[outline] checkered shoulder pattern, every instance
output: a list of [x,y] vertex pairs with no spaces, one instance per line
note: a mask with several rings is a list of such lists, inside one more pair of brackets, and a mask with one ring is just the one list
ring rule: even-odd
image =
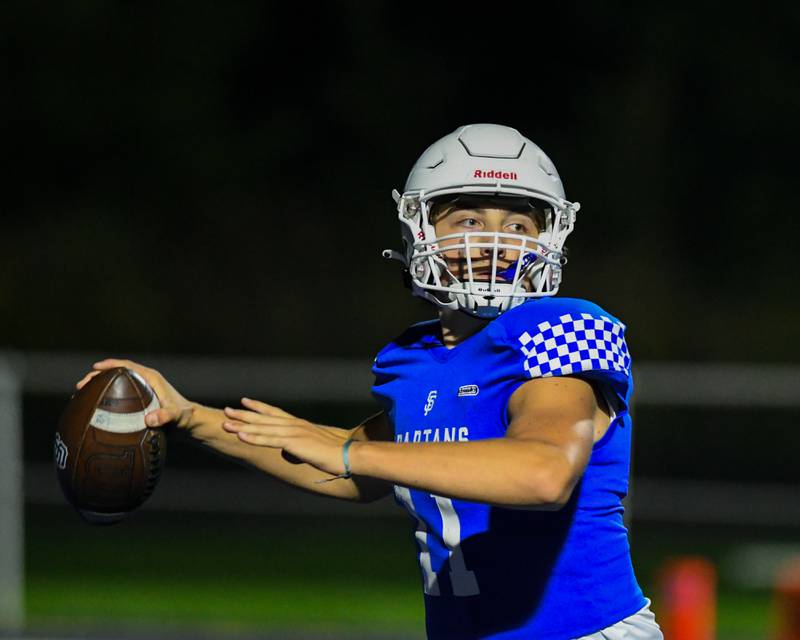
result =
[[629,375],[630,357],[624,338],[625,325],[603,316],[596,317],[588,313],[560,315],[556,324],[546,321],[538,324],[535,333],[524,332],[519,338],[520,348],[525,357],[524,368],[532,378],[562,375],[594,370],[613,370]]

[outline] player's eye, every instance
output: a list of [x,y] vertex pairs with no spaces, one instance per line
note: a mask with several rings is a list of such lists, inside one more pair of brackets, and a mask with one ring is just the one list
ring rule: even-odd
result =
[[533,236],[538,235],[537,231],[538,229],[533,219],[523,215],[513,215],[506,219],[505,224],[505,228],[507,232],[517,234]]
[[460,225],[472,228],[476,227],[479,225],[479,221],[477,219],[473,218],[463,218],[459,223]]

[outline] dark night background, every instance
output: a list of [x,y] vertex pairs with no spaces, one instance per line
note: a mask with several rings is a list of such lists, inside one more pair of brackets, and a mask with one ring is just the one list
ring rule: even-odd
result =
[[397,266],[380,258],[380,249],[399,246],[399,227],[390,195],[428,144],[465,123],[494,122],[513,126],[539,144],[555,161],[570,199],[582,202],[561,294],[594,299],[628,324],[630,349],[638,360],[796,361],[800,357],[794,204],[799,86],[796,59],[800,12],[794,3],[764,3],[742,15],[699,2],[687,10],[650,4],[586,3],[522,15],[512,6],[337,2],[316,4],[206,3],[147,6],[131,2],[16,3],[4,5],[3,52],[6,65],[7,160],[0,280],[0,348],[105,352],[368,357],[409,323],[433,313],[403,289]]
[[[146,3],[87,0],[79,2],[6,2],[0,10],[5,153],[0,248],[0,366],[7,352],[80,354],[353,358],[365,362],[409,324],[436,312],[403,288],[399,264],[382,259],[381,249],[400,247],[400,229],[391,195],[428,145],[464,124],[486,122],[513,126],[546,150],[561,174],[568,199],[581,203],[560,295],[589,298],[625,322],[634,363],[800,363],[796,198],[800,107],[800,4],[612,3],[231,2]],[[240,603],[253,602],[261,625],[307,624],[320,608],[304,594],[315,593],[337,614],[361,611],[339,593],[343,575],[355,576],[369,598],[386,590],[388,607],[369,625],[392,627],[400,581],[418,606],[417,583],[374,568],[401,561],[374,518],[368,544],[359,546],[361,521],[320,516],[279,524],[278,512],[295,498],[264,498],[250,473],[171,434],[167,475],[153,501],[198,473],[227,473],[239,489],[252,488],[264,513],[227,512],[238,489],[206,503],[206,481],[188,483],[210,513],[192,514],[184,496],[108,533],[91,534],[65,504],[52,476],[52,436],[74,380],[58,372],[23,390],[21,406],[25,475],[28,622],[38,624],[71,619],[146,619],[161,601],[169,624],[186,591],[185,620],[244,620]],[[674,553],[712,557],[720,572],[720,640],[764,638],[772,583],[741,586],[726,561],[746,543],[797,543],[800,415],[796,405],[715,406],[637,405],[631,505],[634,555],[647,592],[656,594],[657,568]],[[375,408],[354,402],[284,403],[287,410],[322,424],[354,425]],[[99,545],[123,560],[90,576],[84,553],[70,553],[69,541],[83,549]],[[151,573],[127,570],[123,550],[145,544]],[[268,553],[254,561],[242,539],[286,562],[285,580]],[[236,556],[243,556],[221,583],[210,567]],[[747,615],[753,620],[751,635],[736,633]],[[680,511],[686,504],[702,514],[693,521]],[[208,601],[194,597],[206,579]],[[403,570],[416,575],[410,550]],[[273,402],[265,382],[257,397]],[[218,540],[217,555],[207,553],[210,540]],[[279,617],[295,605],[296,619]]]

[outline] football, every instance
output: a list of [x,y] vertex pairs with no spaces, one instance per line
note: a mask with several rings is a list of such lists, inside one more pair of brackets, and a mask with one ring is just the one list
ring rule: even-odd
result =
[[54,455],[57,476],[65,496],[83,518],[93,524],[110,524],[118,522],[143,503],[153,492],[163,469],[166,451],[166,440],[162,429],[151,429],[145,426],[144,415],[160,406],[156,395],[143,378],[130,369],[119,367],[98,374],[72,396],[62,414],[55,434]]

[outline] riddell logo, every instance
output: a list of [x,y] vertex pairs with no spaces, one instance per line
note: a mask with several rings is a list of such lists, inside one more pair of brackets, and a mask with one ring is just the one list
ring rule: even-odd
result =
[[508,180],[518,180],[517,172],[507,172],[492,170],[487,171],[478,169],[474,173],[474,178],[490,178]]

